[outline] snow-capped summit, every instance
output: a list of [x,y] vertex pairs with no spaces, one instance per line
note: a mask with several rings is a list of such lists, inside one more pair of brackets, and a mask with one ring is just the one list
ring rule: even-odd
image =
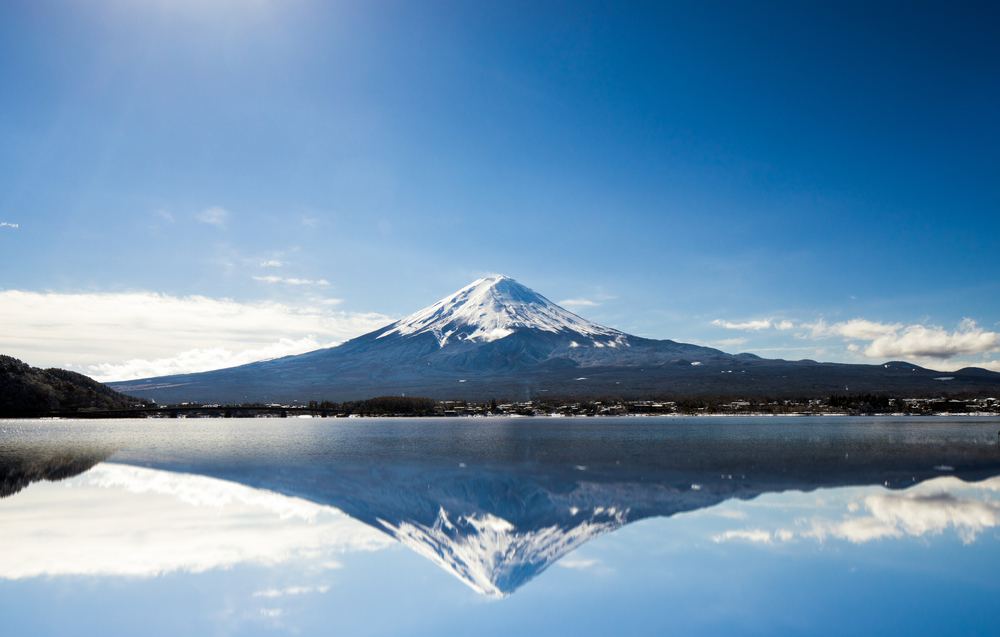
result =
[[507,337],[519,329],[532,329],[556,334],[577,335],[583,339],[600,339],[603,345],[614,346],[626,343],[626,334],[584,319],[562,308],[504,274],[480,279],[438,302],[387,327],[377,338],[384,338],[392,335],[413,336],[424,333],[433,334],[441,347],[451,342],[464,341],[486,343]]

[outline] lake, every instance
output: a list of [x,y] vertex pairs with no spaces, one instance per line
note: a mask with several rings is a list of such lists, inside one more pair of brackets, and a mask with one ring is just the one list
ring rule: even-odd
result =
[[641,634],[722,635],[743,634],[1000,635],[1000,533],[1000,420],[993,418],[676,418],[198,419],[0,421],[0,604],[5,634],[402,634]]

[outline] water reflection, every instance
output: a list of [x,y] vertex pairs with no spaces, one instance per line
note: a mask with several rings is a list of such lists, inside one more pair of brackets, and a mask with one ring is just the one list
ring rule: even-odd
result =
[[0,578],[11,579],[60,575],[83,575],[151,577],[179,571],[196,573],[243,564],[275,565],[283,562],[306,559],[317,569],[337,569],[340,553],[377,550],[391,544],[391,539],[329,507],[217,479],[103,462],[81,475],[55,485],[37,485],[4,502],[1,509],[3,550],[0,554]]
[[[965,544],[973,542],[979,534],[1000,524],[1000,503],[990,499],[1000,488],[1000,478],[993,478],[975,483],[968,483],[953,477],[942,477],[919,484],[901,492],[891,492],[876,488],[850,489],[816,498],[815,509],[830,509],[829,513],[786,520],[783,527],[767,529],[756,526],[729,530],[713,535],[714,542],[738,540],[763,543],[787,542],[804,539],[823,541],[836,538],[858,544],[889,538],[938,536],[951,528]],[[828,504],[831,496],[836,504]]]
[[[385,549],[395,539],[450,572],[478,592],[496,596],[508,594],[586,542],[629,523],[629,506],[570,506],[554,493],[542,494],[538,485],[513,480],[475,485],[464,480],[451,483],[452,497],[444,499],[440,482],[428,499],[447,500],[452,512],[439,501],[437,515],[429,525],[419,518],[423,506],[414,507],[406,498],[384,497],[370,491],[364,515],[370,524],[360,524],[336,508],[219,479],[104,462],[58,485],[41,486],[7,502],[2,509],[4,551],[0,560],[0,579],[61,575],[103,575],[151,577],[175,571],[199,572],[246,563],[270,565],[293,561],[311,564],[314,570],[339,569],[338,554]],[[741,522],[741,527],[710,535],[715,543],[738,541],[761,543],[844,540],[859,543],[895,538],[937,536],[951,529],[968,545],[982,532],[1000,525],[1000,504],[990,498],[1000,490],[1000,477],[970,484],[953,477],[941,477],[894,493],[879,487],[844,488],[798,495],[812,500],[784,510],[770,529],[761,525],[780,502],[781,494],[742,503],[740,512],[724,506],[706,507],[704,513]],[[662,485],[642,484],[618,491],[577,483],[595,501],[629,503],[662,499]],[[455,501],[454,490],[458,488],[507,511],[522,509],[514,523],[468,502]],[[266,598],[326,591],[323,586],[260,590],[254,596]],[[593,560],[565,560],[570,569],[593,566]],[[522,507],[525,494],[533,501],[530,524]],[[574,504],[585,504],[577,493]],[[810,509],[818,514],[803,516]]]
[[[451,429],[428,436],[427,430],[389,431],[311,431],[291,429],[242,446],[239,455],[212,442],[192,445],[177,434],[129,444],[5,445],[0,461],[7,491],[14,493],[32,481],[79,475],[58,484],[33,487],[3,502],[0,578],[12,579],[49,575],[122,575],[146,577],[178,571],[197,573],[244,564],[273,565],[292,562],[320,571],[338,568],[343,554],[381,550],[396,540],[439,566],[480,594],[505,598],[559,561],[577,569],[594,565],[593,559],[566,557],[588,542],[638,520],[699,513],[730,521],[728,529],[706,529],[705,538],[716,543],[780,544],[845,540],[854,544],[905,537],[934,537],[952,529],[966,544],[998,524],[1000,506],[989,498],[1000,488],[997,453],[978,435],[942,440],[940,432],[906,435],[891,456],[880,455],[870,433],[817,443],[809,430],[760,430],[752,445],[733,445],[732,431],[678,436],[677,430],[581,441],[579,432],[526,430],[495,447],[489,456],[475,456],[483,440],[455,444]],[[257,591],[264,598],[324,591],[322,583]],[[941,475],[943,463],[969,481]],[[349,453],[330,440],[350,440]]]
[[8,497],[19,492],[33,482],[46,481],[58,481],[84,472],[112,455],[116,449],[110,445],[82,445],[22,444],[0,448],[0,498]]

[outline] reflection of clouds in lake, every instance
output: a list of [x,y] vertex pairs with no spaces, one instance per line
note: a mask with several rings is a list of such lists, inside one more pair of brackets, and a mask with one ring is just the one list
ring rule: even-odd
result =
[[564,568],[579,569],[586,569],[600,563],[598,559],[584,559],[564,558],[556,563]]
[[256,489],[239,484],[202,476],[145,469],[132,466],[112,464],[100,464],[79,478],[81,484],[107,488],[120,488],[135,494],[152,493],[174,496],[185,503],[196,506],[209,506],[219,508],[234,504],[240,504],[260,507],[276,514],[281,518],[297,517],[312,521],[322,512],[336,510],[296,498],[292,498],[268,491]]
[[733,519],[747,519],[747,513],[741,510],[725,509],[719,509],[711,512],[718,517]]
[[[811,538],[821,542],[829,538],[841,539],[854,543],[864,543],[884,538],[917,537],[940,535],[951,527],[964,543],[970,543],[983,531],[1000,525],[1000,503],[989,500],[991,493],[1000,491],[1000,476],[977,483],[966,483],[954,477],[944,477],[922,483],[902,492],[891,492],[883,490],[857,497],[843,505],[847,512],[840,520],[819,515],[794,521],[806,530],[795,532],[783,528],[773,532],[759,528],[732,530],[711,536],[715,542],[742,540],[763,543],[792,540],[796,537]],[[817,508],[823,508],[823,497],[816,495]]]
[[290,587],[283,589],[269,589],[255,592],[252,597],[262,597],[271,598],[289,595],[297,595],[313,593],[325,593],[329,590],[329,586],[321,586],[317,587]]
[[112,464],[102,464],[79,477],[56,484],[37,484],[0,504],[0,540],[5,548],[0,554],[0,579],[58,575],[117,575],[148,577],[174,571],[200,572],[247,563],[271,565],[306,558],[312,567],[323,569],[339,567],[335,557],[345,552],[377,550],[393,543],[387,536],[351,519],[335,509],[215,479]]
[[861,543],[885,537],[937,535],[952,526],[963,542],[970,543],[983,529],[995,527],[1000,519],[1000,504],[973,498],[960,498],[951,493],[942,491],[933,494],[910,493],[873,494],[864,498],[863,505],[870,515],[837,522],[814,520],[812,530],[803,535],[812,535],[821,540],[828,535],[857,543]]
[[741,530],[731,530],[715,536],[712,539],[717,543],[734,539],[740,539],[752,542],[763,543],[771,542],[772,537],[770,532],[762,529],[743,529]]

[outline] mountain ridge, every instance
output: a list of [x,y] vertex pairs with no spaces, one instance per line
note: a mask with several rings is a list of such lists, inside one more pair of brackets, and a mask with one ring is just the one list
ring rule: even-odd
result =
[[616,395],[620,396],[733,394],[766,395],[786,393],[824,395],[854,391],[934,392],[940,389],[970,391],[1000,387],[1000,375],[986,370],[948,373],[949,381],[941,381],[942,373],[903,362],[878,365],[859,365],[764,359],[753,354],[729,354],[717,349],[674,341],[640,338],[587,320],[559,306],[511,278],[499,275],[480,279],[427,307],[396,322],[330,348],[214,371],[108,383],[119,390],[140,393],[160,402],[202,401],[235,403],[282,400],[350,400],[377,395],[403,394],[450,398],[485,399],[507,397]]

